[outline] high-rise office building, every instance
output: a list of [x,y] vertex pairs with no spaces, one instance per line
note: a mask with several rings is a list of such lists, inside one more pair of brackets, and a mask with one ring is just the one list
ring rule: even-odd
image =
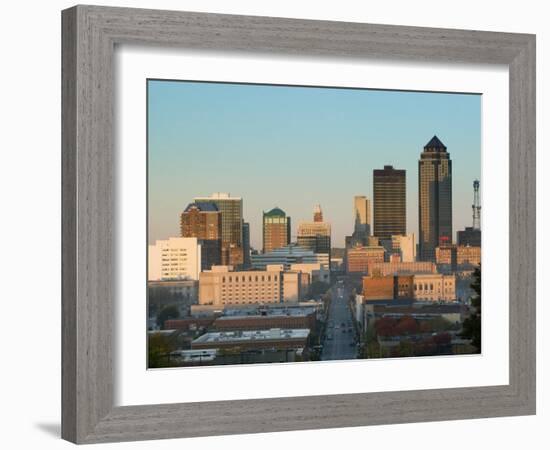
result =
[[354,235],[358,235],[362,237],[369,236],[371,231],[371,221],[370,204],[370,200],[365,196],[354,196],[354,206],[353,210],[354,214]]
[[249,268],[251,264],[250,253],[251,255],[250,240],[250,224],[243,221],[243,268]]
[[391,235],[402,235],[406,234],[406,171],[392,168],[394,166],[385,165],[383,170],[377,169],[373,170],[374,231],[374,235],[381,239],[391,239]]
[[290,243],[291,233],[291,218],[286,216],[285,212],[279,208],[276,207],[267,212],[263,212],[263,253],[268,253],[276,249],[284,247]]
[[426,261],[435,261],[435,250],[439,245],[452,245],[452,162],[446,147],[435,135],[426,145],[420,157],[419,166],[419,259]]
[[197,238],[201,247],[201,262],[202,270],[210,269],[212,265],[220,265],[221,261],[222,229],[221,214],[216,205],[212,203],[202,202],[195,202],[188,205],[180,217],[180,231],[181,237],[188,238]]
[[325,253],[330,255],[331,243],[331,224],[324,222],[320,206],[316,205],[314,209],[314,218],[313,222],[300,222],[298,227],[297,240],[298,246],[314,251],[316,253]]
[[231,197],[229,193],[215,193],[208,197],[195,197],[194,202],[206,202],[215,204],[218,209],[221,213],[222,239],[222,265],[242,266],[244,262],[243,239],[243,202],[241,197]]

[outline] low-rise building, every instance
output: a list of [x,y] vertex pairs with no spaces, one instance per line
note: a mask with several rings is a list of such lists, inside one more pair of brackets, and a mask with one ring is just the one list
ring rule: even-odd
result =
[[447,302],[456,300],[456,279],[455,275],[447,275],[435,273],[428,274],[400,275],[377,276],[377,275],[363,277],[363,289],[362,294],[365,300],[388,300],[406,298],[412,298],[419,301],[431,301],[429,302],[443,301]]
[[370,264],[369,269],[369,274],[381,276],[396,275],[408,275],[420,273],[437,273],[436,265],[432,262],[424,261],[411,262],[395,261],[391,261],[389,262],[378,262]]
[[290,271],[296,271],[308,274],[311,282],[319,281],[326,283],[330,283],[330,270],[320,263],[296,263],[290,265]]
[[229,315],[216,318],[212,325],[214,329],[220,331],[243,330],[263,330],[275,328],[286,329],[308,328],[315,331],[316,325],[316,316],[315,311],[304,312],[300,310],[287,309],[286,311],[282,310],[274,310],[262,315]]
[[466,269],[472,267],[479,266],[481,263],[481,247],[477,246],[471,246],[468,245],[464,246],[457,246],[457,265],[459,269],[463,268]]
[[414,290],[414,298],[423,301],[456,301],[456,279],[455,275],[435,274],[418,274],[413,276]]
[[384,262],[385,249],[381,246],[358,246],[348,249],[347,248],[346,257],[347,273],[368,273],[370,264]]
[[191,346],[192,350],[199,349],[233,349],[237,348],[241,351],[251,349],[297,349],[306,347],[310,331],[308,328],[303,329],[279,329],[259,330],[237,331],[224,331],[210,332],[203,335],[192,341]]
[[298,271],[286,271],[282,265],[268,265],[265,270],[239,271],[233,271],[231,266],[213,266],[211,270],[201,272],[199,280],[199,304],[219,306],[237,304],[268,303],[297,302],[305,296],[309,287],[309,274]]
[[329,271],[330,268],[329,253],[316,253],[312,250],[301,247],[295,244],[288,244],[290,245],[275,249],[269,252],[261,254],[251,254],[251,264],[253,269],[263,270],[269,265],[283,265],[285,269],[289,270],[292,264],[320,264],[323,269]]

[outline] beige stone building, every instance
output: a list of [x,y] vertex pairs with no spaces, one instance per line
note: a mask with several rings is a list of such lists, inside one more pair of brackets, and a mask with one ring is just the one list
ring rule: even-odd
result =
[[346,259],[346,267],[347,273],[365,273],[369,272],[369,266],[374,263],[384,262],[385,249],[380,246],[370,246],[366,247],[358,246],[347,250]]
[[455,275],[447,275],[435,273],[436,274],[416,274],[413,278],[413,295],[416,300],[423,301],[456,301],[456,279]]
[[369,273],[374,275],[385,276],[395,274],[402,275],[406,274],[427,273],[435,273],[437,272],[435,263],[422,261],[412,262],[391,261],[393,262],[381,262],[371,263],[369,266]]
[[362,278],[363,286],[362,295],[365,300],[372,300],[413,299],[417,301],[432,301],[436,302],[441,301],[447,302],[456,300],[456,280],[455,275],[445,275],[437,273],[430,274],[396,275],[377,276],[375,275],[366,276]]
[[310,280],[309,274],[301,271],[285,271],[283,265],[267,265],[266,270],[234,271],[231,266],[213,266],[211,270],[201,272],[199,279],[199,305],[237,305],[242,304],[296,302],[302,298],[308,291]]

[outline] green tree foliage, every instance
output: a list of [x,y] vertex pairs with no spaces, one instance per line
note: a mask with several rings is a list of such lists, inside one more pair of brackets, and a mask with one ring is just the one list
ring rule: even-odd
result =
[[179,318],[179,310],[177,306],[178,305],[168,305],[162,309],[157,317],[157,325],[161,327],[162,328],[164,328],[164,323],[166,320]]
[[151,368],[165,367],[169,366],[169,354],[176,349],[176,341],[169,336],[166,336],[160,333],[150,333],[148,341],[148,367]]
[[159,313],[160,310],[164,307],[171,304],[175,304],[182,300],[182,296],[178,294],[173,293],[168,289],[160,287],[148,287],[148,299],[149,315],[152,316]]
[[481,351],[481,267],[475,269],[472,282],[471,287],[475,293],[471,298],[471,303],[473,311],[470,315],[464,322],[461,337],[472,340],[472,344],[476,349],[479,354]]

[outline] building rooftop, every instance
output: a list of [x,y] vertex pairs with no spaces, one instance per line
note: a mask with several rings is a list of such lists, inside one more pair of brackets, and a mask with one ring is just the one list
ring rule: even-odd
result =
[[447,147],[442,143],[436,135],[434,135],[430,141],[424,146],[424,149],[430,149],[441,150],[446,151]]
[[212,202],[196,201],[192,203],[191,203],[185,208],[185,212],[188,212],[190,209],[195,208],[199,210],[199,211],[208,212],[215,212],[219,211],[218,207],[213,203]]
[[232,342],[266,341],[273,340],[296,339],[304,339],[309,336],[310,330],[306,328],[304,329],[285,329],[273,328],[268,330],[257,330],[243,331],[239,330],[235,331],[215,332],[210,332],[203,335],[194,340],[191,344],[206,343],[210,343],[214,345],[219,342],[225,343]]
[[274,208],[267,212],[264,212],[264,216],[273,217],[285,217],[286,215],[286,213],[281,209],[277,207]]
[[228,309],[224,311],[224,315],[218,318],[218,320],[227,320],[244,318],[284,317],[304,317],[309,315],[315,313],[315,306],[309,307],[292,307],[290,308],[286,307],[274,308],[275,307],[267,308],[254,308],[235,310]]

